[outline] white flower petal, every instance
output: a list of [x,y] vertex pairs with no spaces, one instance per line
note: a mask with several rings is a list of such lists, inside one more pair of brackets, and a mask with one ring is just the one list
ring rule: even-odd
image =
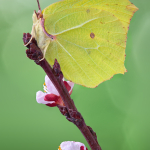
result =
[[59,94],[57,90],[47,75],[45,77],[45,83],[47,87],[48,92],[56,95],[59,96]]
[[83,146],[84,146],[84,149],[86,150],[86,148],[84,144],[79,142],[69,141],[64,141],[66,142],[62,142],[60,146],[61,150],[80,150],[80,147]]
[[[47,75],[45,77],[45,83],[47,87],[47,88],[48,91],[46,92],[54,94],[58,96],[60,96],[57,90]],[[72,91],[74,84],[73,82],[67,81],[67,82],[71,88],[69,92],[70,93]],[[64,82],[64,77],[63,80]]]
[[72,90],[74,86],[74,83],[69,81],[67,81],[67,82],[71,88],[69,92],[69,94]]
[[43,91],[38,91],[36,94],[36,99],[38,103],[47,104],[51,104],[56,102],[53,101],[45,101],[44,98],[46,94],[46,93],[41,92]]

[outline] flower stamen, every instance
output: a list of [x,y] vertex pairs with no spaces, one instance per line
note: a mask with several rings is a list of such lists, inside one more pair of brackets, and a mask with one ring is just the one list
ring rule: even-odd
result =
[[43,88],[45,93],[49,93],[49,92],[45,83],[44,81]]

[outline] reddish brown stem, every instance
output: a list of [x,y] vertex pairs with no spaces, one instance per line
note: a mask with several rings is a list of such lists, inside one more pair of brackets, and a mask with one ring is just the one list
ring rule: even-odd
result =
[[[66,116],[67,119],[76,125],[84,136],[92,150],[102,150],[97,141],[97,138],[95,133],[92,129],[92,128],[87,126],[82,116],[77,110],[72,99],[71,98],[64,84],[62,79],[63,77],[63,75],[60,68],[59,64],[56,59],[55,62],[53,69],[51,67],[46,60],[47,59],[40,59],[44,56],[43,55],[40,49],[37,45],[37,43],[35,39],[33,38],[31,42],[27,46],[28,50],[27,48],[26,53],[28,57],[29,58],[35,61],[36,63],[37,64],[41,66],[56,88],[60,95],[65,105],[65,107],[58,106],[58,107],[62,114]],[[24,44],[27,44],[30,40],[31,36],[29,33],[25,34],[24,32],[23,37]]]
[[[82,116],[81,115],[80,113],[79,118],[76,118],[76,113],[78,113],[77,109],[74,104],[74,103],[69,94],[64,84],[59,81],[55,76],[51,67],[45,59],[42,59],[44,60],[38,62],[37,64],[41,66],[48,76],[58,91],[62,99],[65,104],[66,107],[69,111],[69,119],[70,119],[69,121],[73,122],[79,129],[84,136],[92,150],[101,150],[101,148],[98,143],[91,131],[90,131],[88,126],[86,125],[84,120]],[[75,113],[75,115],[72,115],[71,112],[74,111]],[[78,121],[80,119],[81,117],[81,121]],[[77,121],[73,121],[73,120],[77,120]]]
[[70,109],[76,110],[76,108],[73,101],[70,96],[64,84],[56,77],[55,76],[51,67],[45,59],[44,59],[41,61],[37,62],[37,64],[41,66],[54,85],[59,93],[61,97],[64,102],[65,106]]

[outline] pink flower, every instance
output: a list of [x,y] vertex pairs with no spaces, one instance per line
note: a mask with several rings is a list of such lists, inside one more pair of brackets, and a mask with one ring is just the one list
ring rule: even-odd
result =
[[59,150],[88,150],[83,143],[71,141],[64,141],[66,142],[62,142],[58,149]]
[[[46,104],[48,106],[53,107],[57,105],[65,106],[64,105],[64,104],[58,92],[55,87],[51,81],[46,74],[45,79],[45,83],[43,84],[44,90],[44,92],[40,91],[39,90],[36,94],[36,99],[38,103]],[[73,82],[68,81],[64,81],[64,78],[63,81],[70,95],[71,95],[74,84]]]

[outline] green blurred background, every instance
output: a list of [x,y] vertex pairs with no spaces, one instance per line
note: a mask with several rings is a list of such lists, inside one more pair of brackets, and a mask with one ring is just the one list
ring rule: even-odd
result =
[[[84,143],[89,148],[84,138],[78,129],[71,123],[66,120],[64,116],[61,115],[57,108],[51,108],[36,102],[35,95],[38,90],[43,90],[43,86],[45,74],[43,70],[32,61],[27,58],[25,52],[25,47],[23,46],[22,37],[23,32],[30,32],[32,25],[32,16],[33,10],[37,9],[37,5],[36,0],[0,0],[0,150],[56,150],[62,141],[79,141]],[[98,136],[98,140],[103,150],[150,150],[150,76],[150,58],[150,0],[131,0],[139,9],[132,18],[127,40],[126,57],[125,65],[128,71],[125,75],[115,75],[112,79],[101,84],[96,89],[90,89],[77,85],[75,85],[72,97],[78,109],[84,117],[87,125],[91,126]],[[56,1],[57,0],[40,0],[42,9]]]

